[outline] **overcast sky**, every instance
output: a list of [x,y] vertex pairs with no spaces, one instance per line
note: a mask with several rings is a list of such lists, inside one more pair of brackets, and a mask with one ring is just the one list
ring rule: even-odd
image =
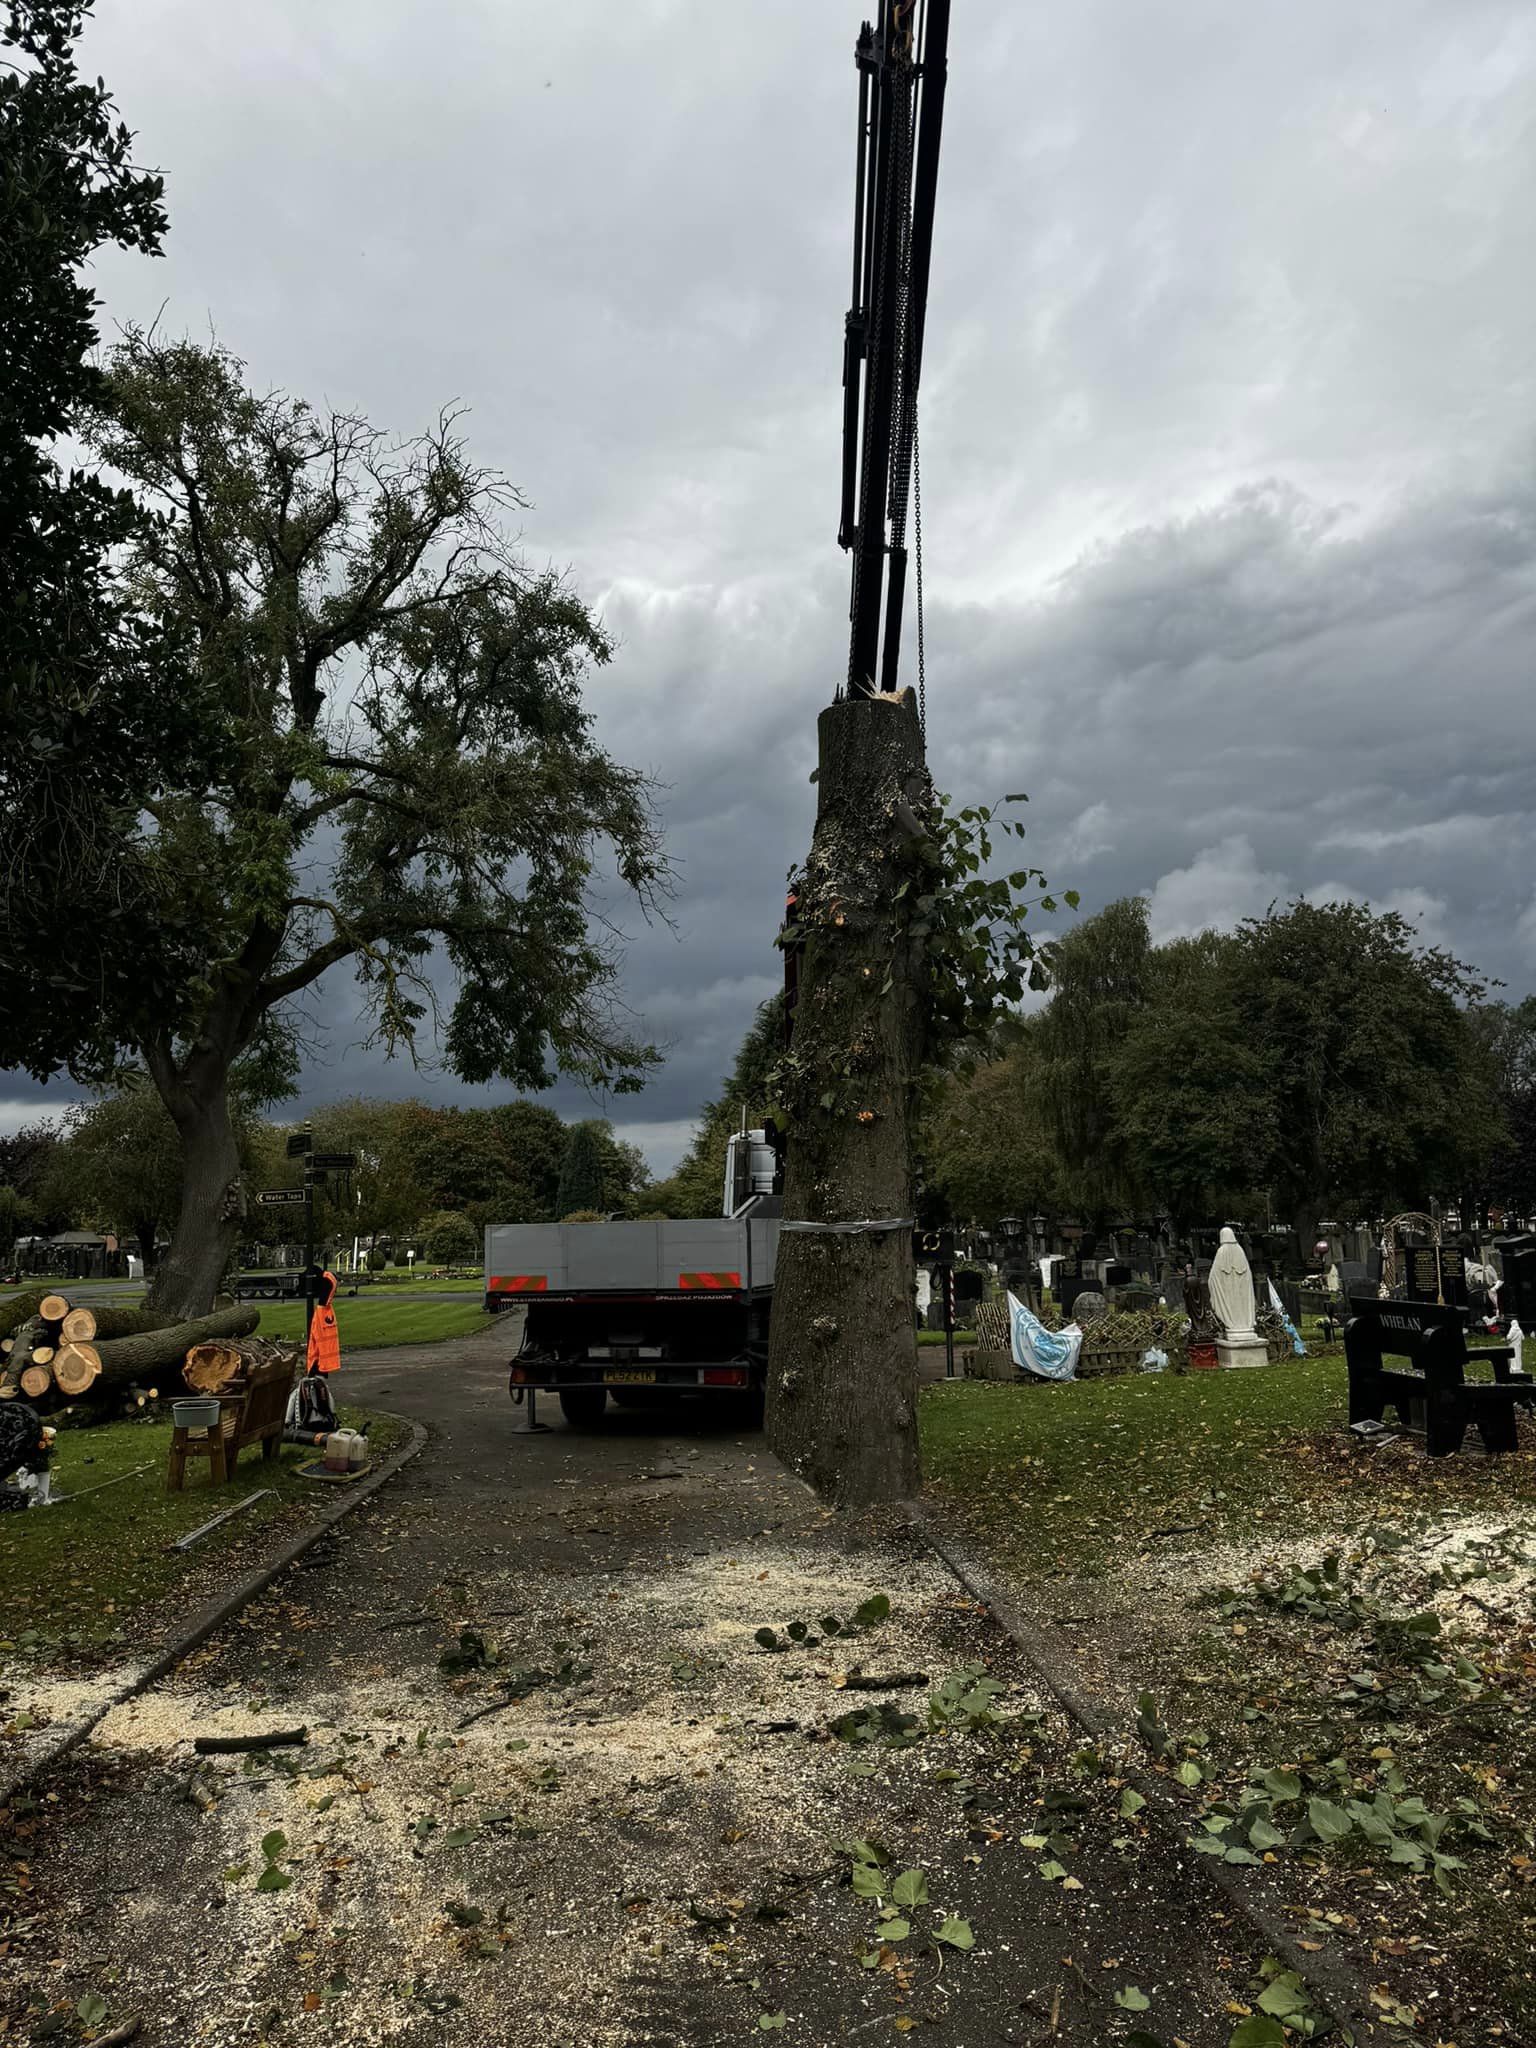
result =
[[[965,799],[1029,790],[1032,858],[1090,911],[1128,891],[1149,894],[1157,936],[1230,923],[1288,894],[1352,895],[1399,908],[1522,996],[1536,981],[1533,640],[1536,623],[1536,13],[1525,0],[1093,1],[1027,6],[955,0],[926,350],[922,442],[929,623],[929,749],[940,786]],[[783,874],[809,840],[815,715],[846,667],[846,569],[836,546],[841,323],[848,290],[857,1],[369,0],[102,0],[85,50],[166,179],[171,228],[165,261],[104,256],[96,272],[108,319],[149,316],[226,341],[269,383],[414,431],[452,397],[468,403],[471,448],[528,492],[528,553],[569,566],[623,645],[591,693],[606,746],[656,774],[681,883],[675,933],[636,926],[626,992],[648,1030],[672,1049],[664,1075],[613,1113],[665,1171],[776,975]],[[359,1090],[487,1099],[358,1051],[345,980],[326,987],[327,1058],[307,1075],[306,1104]]]

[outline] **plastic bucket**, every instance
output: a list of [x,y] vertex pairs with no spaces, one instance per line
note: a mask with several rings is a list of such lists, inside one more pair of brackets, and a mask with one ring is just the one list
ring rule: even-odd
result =
[[215,1397],[178,1398],[172,1402],[172,1422],[177,1428],[198,1429],[210,1429],[218,1425],[221,1413],[221,1404]]

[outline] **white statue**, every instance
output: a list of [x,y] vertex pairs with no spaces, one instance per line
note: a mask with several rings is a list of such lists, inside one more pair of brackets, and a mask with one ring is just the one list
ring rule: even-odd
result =
[[1223,1330],[1217,1342],[1218,1356],[1225,1365],[1249,1365],[1267,1363],[1267,1346],[1255,1328],[1256,1309],[1254,1283],[1248,1260],[1231,1227],[1221,1229],[1219,1247],[1209,1273],[1208,1288],[1211,1307]]

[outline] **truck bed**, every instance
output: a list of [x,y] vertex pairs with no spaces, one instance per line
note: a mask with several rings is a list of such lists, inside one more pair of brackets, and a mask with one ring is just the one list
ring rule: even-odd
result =
[[722,1219],[487,1226],[485,1237],[486,1307],[495,1311],[531,1294],[599,1294],[655,1297],[678,1293],[760,1291],[772,1286],[779,1228],[777,1217],[733,1220]]

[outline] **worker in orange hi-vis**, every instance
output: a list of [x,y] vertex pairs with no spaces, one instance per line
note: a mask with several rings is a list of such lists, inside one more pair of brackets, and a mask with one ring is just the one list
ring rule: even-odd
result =
[[321,1275],[308,1335],[307,1366],[309,1371],[328,1374],[340,1368],[339,1340],[333,1303],[337,1285],[335,1274],[326,1268]]

